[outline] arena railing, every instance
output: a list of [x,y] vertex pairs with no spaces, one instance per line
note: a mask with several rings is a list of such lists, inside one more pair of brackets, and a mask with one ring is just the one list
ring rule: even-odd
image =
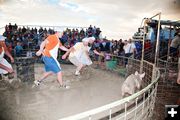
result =
[[146,74],[144,79],[142,85],[143,88],[139,91],[129,96],[113,102],[109,104],[90,110],[74,115],[67,117],[58,119],[61,120],[81,120],[87,119],[91,120],[102,119],[106,119],[113,120],[111,119],[122,120],[120,119],[127,120],[131,119],[136,120],[142,120],[146,119],[147,120],[151,118],[155,103],[156,94],[157,92],[158,80],[160,76],[160,72],[159,71],[155,66],[155,65],[149,62],[144,60],[144,61],[137,60],[132,58],[128,58],[128,64],[126,67],[125,67],[123,62],[127,59],[127,58],[123,57],[115,57],[114,61],[117,61],[117,67],[112,71],[118,72],[125,68],[128,71],[126,71],[128,75],[132,74],[136,71],[140,71],[141,69],[140,67],[142,63],[143,62],[143,67],[142,72],[145,72]]

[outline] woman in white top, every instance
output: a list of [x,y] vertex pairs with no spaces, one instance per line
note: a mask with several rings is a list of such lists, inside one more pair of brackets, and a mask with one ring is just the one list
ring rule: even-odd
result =
[[[92,62],[89,56],[89,52],[91,48],[91,47],[88,46],[89,42],[90,44],[94,44],[92,43],[96,40],[95,39],[94,37],[87,37],[89,38],[85,38],[81,41],[83,42],[79,42],[77,43],[66,52],[62,57],[62,59],[66,59],[66,58],[69,54],[69,59],[71,63],[72,63],[76,66],[77,66],[76,70],[75,75],[80,75],[80,71],[84,66],[88,65],[88,66],[92,64]],[[95,50],[93,50],[94,53],[98,55],[102,55],[100,53]]]
[[4,54],[6,54],[10,59],[13,64],[14,60],[10,53],[8,52],[5,42],[6,37],[5,37],[1,35],[0,36],[0,74],[14,73],[12,72],[14,72],[12,67],[10,63],[9,65],[9,62],[4,58]]

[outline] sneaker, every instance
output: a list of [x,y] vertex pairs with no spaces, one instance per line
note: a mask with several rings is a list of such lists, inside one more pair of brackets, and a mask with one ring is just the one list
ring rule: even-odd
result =
[[36,80],[35,79],[34,83],[37,87],[38,86],[40,85],[40,81]]
[[64,85],[60,85],[60,89],[61,88],[69,89],[70,87],[71,86]]
[[80,73],[81,72],[77,71],[75,73],[76,76],[80,75]]

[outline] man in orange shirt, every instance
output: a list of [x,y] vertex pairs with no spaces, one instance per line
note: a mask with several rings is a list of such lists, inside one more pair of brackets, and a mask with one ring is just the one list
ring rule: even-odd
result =
[[13,64],[14,60],[13,58],[7,49],[7,47],[5,43],[5,40],[7,38],[1,35],[0,36],[0,74],[14,73],[13,72],[12,66],[8,63],[6,59],[4,59],[4,54],[6,54],[10,59]]
[[40,85],[41,81],[48,77],[48,76],[53,74],[53,73],[57,74],[57,78],[60,85],[60,87],[68,88],[67,87],[67,86],[63,84],[62,78],[62,74],[60,65],[58,61],[57,62],[58,48],[60,48],[62,50],[67,51],[68,49],[62,45],[59,39],[61,36],[62,38],[62,33],[57,33],[53,35],[50,35],[42,42],[40,46],[40,50],[35,54],[38,56],[43,55],[42,57],[45,67],[45,71],[46,71],[40,80],[36,80],[33,82],[37,85]]

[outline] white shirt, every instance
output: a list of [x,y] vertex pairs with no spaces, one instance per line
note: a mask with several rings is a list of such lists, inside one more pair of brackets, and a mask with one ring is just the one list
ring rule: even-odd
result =
[[125,44],[123,48],[125,52],[125,54],[129,53],[133,53],[135,48],[136,48],[134,43],[128,43],[126,46]]
[[79,42],[77,43],[72,47],[76,50],[72,52],[71,51],[70,56],[77,56],[75,57],[80,58],[87,50],[89,53],[90,47],[88,46],[86,46],[82,43],[84,42]]
[[172,41],[170,46],[175,48],[179,48],[178,47],[180,44],[180,36],[177,35]]

